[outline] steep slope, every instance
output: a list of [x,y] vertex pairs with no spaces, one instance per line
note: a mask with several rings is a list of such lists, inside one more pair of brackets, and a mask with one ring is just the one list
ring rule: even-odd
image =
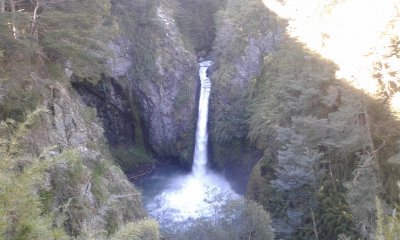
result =
[[[193,144],[194,119],[195,115],[196,78],[197,61],[193,51],[186,48],[174,18],[174,7],[168,4],[155,1],[136,1],[130,2],[120,1],[113,4],[114,11],[119,17],[119,22],[123,31],[119,39],[113,43],[112,48],[120,51],[117,56],[122,56],[127,65],[124,70],[119,69],[115,71],[113,77],[117,83],[126,82],[124,89],[126,96],[132,96],[131,100],[136,102],[137,109],[133,114],[140,112],[144,142],[159,158],[172,159],[189,163]],[[121,68],[121,59],[117,59],[112,64],[117,68]]]
[[[345,57],[335,58],[341,52],[346,53],[355,61],[360,47],[356,41],[343,42],[349,35],[339,35],[340,31],[328,32],[336,27],[350,28],[366,37],[369,30],[363,28],[355,29],[357,21],[346,18],[350,24],[341,25],[341,18],[353,5],[361,4],[364,8],[359,17],[369,16],[366,12],[379,15],[377,9],[385,8],[392,3],[381,4],[377,2],[365,4],[355,1],[321,1],[317,2],[279,1],[249,1],[245,3],[233,0],[227,2],[227,8],[217,14],[217,35],[213,51],[217,63],[211,78],[216,86],[212,100],[212,120],[213,158],[216,163],[225,168],[231,168],[239,162],[242,168],[252,162],[259,160],[253,169],[248,188],[248,196],[262,203],[274,218],[273,223],[280,237],[298,239],[309,239],[318,236],[322,239],[336,239],[341,233],[351,237],[368,236],[374,227],[375,196],[383,196],[392,200],[397,199],[398,189],[392,182],[399,177],[393,169],[397,151],[398,127],[396,114],[388,103],[396,91],[387,89],[382,76],[393,81],[392,86],[396,85],[395,74],[398,38],[394,31],[398,17],[394,15],[382,25],[382,18],[372,25],[384,32],[377,43],[384,45],[368,49],[360,58],[366,60],[354,63],[359,71],[355,72]],[[384,89],[375,95],[363,91],[351,82],[361,83],[365,81],[365,86],[378,85]],[[261,157],[246,155],[245,148],[261,152]],[[381,72],[383,63],[390,72],[390,77]],[[350,74],[352,79],[347,79],[343,73]],[[325,30],[324,21],[331,23]],[[307,34],[304,29],[311,29],[312,34]],[[333,50],[334,46],[344,48]],[[366,8],[371,4],[376,8]],[[318,16],[324,16],[322,22]],[[276,11],[281,6],[282,12]],[[386,190],[382,186],[384,181]]]
[[[51,79],[44,79],[37,77],[33,87],[42,100],[37,105],[48,110],[41,114],[36,124],[32,125],[26,135],[21,137],[20,141],[23,148],[13,156],[14,160],[28,170],[31,163],[37,161],[49,161],[44,173],[38,173],[32,176],[32,181],[36,178],[44,178],[43,185],[34,185],[34,191],[33,196],[39,195],[40,200],[46,213],[51,213],[57,226],[63,226],[68,235],[77,236],[84,236],[88,234],[94,234],[99,238],[112,234],[127,222],[138,220],[146,216],[141,203],[140,194],[128,180],[121,170],[111,161],[112,159],[105,145],[106,141],[103,135],[104,129],[98,121],[95,111],[87,107],[78,94],[72,88]],[[7,138],[7,132],[2,131],[2,137]],[[30,236],[28,231],[26,237]],[[4,90],[11,90],[9,87]]]
[[[101,73],[109,73],[105,59],[107,52],[101,40],[107,42],[115,24],[110,23],[103,25],[109,15],[110,3],[101,1],[83,2],[73,1],[68,4],[58,3],[49,9],[37,2],[35,13],[30,11],[27,4],[17,3],[15,7],[11,0],[0,13],[0,25],[1,29],[0,54],[1,91],[0,108],[1,130],[0,173],[1,185],[7,190],[0,193],[2,207],[0,225],[0,239],[59,239],[67,236],[82,239],[106,239],[119,230],[143,232],[148,230],[158,234],[158,226],[152,222],[144,222],[140,231],[131,226],[124,228],[127,222],[140,222],[146,215],[141,202],[141,196],[116,164],[108,150],[103,132],[109,126],[101,124],[94,108],[87,107],[83,100],[71,86],[70,77],[95,82],[101,79]],[[24,17],[39,14],[41,20],[34,25]],[[15,25],[10,29],[6,23],[12,21]],[[16,17],[21,21],[13,21]],[[30,25],[30,31],[25,30]]]
[[[253,94],[256,78],[262,73],[263,57],[276,50],[278,43],[282,38],[283,30],[279,22],[260,1],[227,1],[226,7],[216,14],[216,24],[217,33],[213,48],[212,55],[216,62],[211,71],[211,76],[213,87],[211,102],[211,136],[212,160],[217,167],[226,169],[232,173],[227,175],[233,179],[236,175],[249,176],[252,167],[261,156],[261,152],[247,141],[248,125],[248,118],[247,107]],[[237,184],[239,190],[243,191],[243,185],[246,181]]]
[[[399,108],[399,16],[394,1],[371,1],[366,5],[361,1],[352,0],[336,1],[187,0],[165,1],[151,0],[73,1],[58,3],[0,1],[0,116],[1,124],[0,165],[0,181],[7,190],[0,192],[1,206],[0,231],[6,238],[37,238],[41,231],[47,234],[100,239],[125,236],[132,231],[159,239],[158,226],[153,220],[146,220],[139,193],[118,167],[130,172],[143,164],[154,164],[153,156],[161,161],[173,161],[187,167],[191,164],[195,128],[197,76],[197,57],[211,57],[215,63],[210,69],[212,83],[210,136],[212,161],[215,167],[225,170],[228,177],[238,183],[237,189],[244,190],[248,176],[247,196],[263,205],[271,214],[278,237],[298,239],[335,239],[345,235],[352,238],[373,238],[376,218],[376,196],[386,199],[389,204],[399,202]],[[36,108],[46,109],[37,114],[37,123],[22,124]],[[358,27],[374,13],[378,18],[365,29]],[[359,18],[353,18],[350,9],[359,8]],[[353,31],[363,38],[351,41]],[[15,196],[20,196],[21,201],[14,201]],[[367,90],[373,85],[375,92]]]

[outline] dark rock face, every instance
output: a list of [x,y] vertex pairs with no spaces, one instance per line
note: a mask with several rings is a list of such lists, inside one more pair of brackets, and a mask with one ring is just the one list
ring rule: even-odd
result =
[[[125,90],[132,93],[137,102],[139,112],[142,123],[144,142],[160,159],[173,159],[183,163],[190,164],[193,149],[196,108],[197,63],[195,53],[186,47],[183,41],[182,36],[175,22],[172,6],[159,2],[148,2],[144,1],[126,2],[121,1],[116,3],[114,11],[122,13],[121,18],[127,13],[119,7],[128,8],[136,14],[138,25],[133,26],[134,30],[142,32],[139,38],[137,33],[130,33],[132,26],[120,19],[121,25],[126,31],[120,39],[111,45],[111,49],[116,52],[117,57],[112,61],[113,69],[114,78],[119,79],[124,78],[129,80]],[[151,17],[143,14],[143,8],[147,9]],[[144,25],[140,21],[151,21]]]
[[135,136],[134,113],[131,109],[132,105],[129,98],[119,82],[118,84],[114,79],[110,78],[108,79],[104,79],[93,86],[91,83],[74,81],[72,84],[87,105],[96,109],[98,117],[102,120],[103,126],[105,131],[105,135],[109,144],[114,145],[124,144],[135,141]]
[[[75,81],[74,86],[88,105],[96,108],[99,116],[102,120],[106,136],[110,144],[116,145],[143,140],[144,144],[161,160],[171,159],[190,166],[193,149],[196,111],[197,61],[194,51],[185,46],[182,35],[176,23],[172,6],[156,1],[128,1],[120,0],[113,3],[113,10],[118,19],[123,30],[115,40],[108,45],[114,56],[109,62],[111,76],[104,79],[95,86],[81,81]],[[135,131],[144,139],[135,139]],[[144,14],[144,8],[148,13]]]
[[187,160],[191,157],[190,150],[193,140],[193,133],[195,125],[195,97],[197,69],[197,64],[195,55],[187,50],[184,46],[183,41],[172,15],[172,10],[162,4],[157,7],[157,24],[159,33],[161,37],[155,44],[155,69],[157,72],[154,79],[137,79],[133,76],[135,88],[134,91],[139,97],[140,104],[143,111],[142,114],[146,130],[146,137],[150,146],[158,155],[170,158],[178,158],[183,160]]

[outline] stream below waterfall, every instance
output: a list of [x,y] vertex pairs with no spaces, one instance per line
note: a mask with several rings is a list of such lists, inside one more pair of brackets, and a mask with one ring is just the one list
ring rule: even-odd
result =
[[201,217],[211,217],[213,213],[213,207],[216,203],[220,205],[224,203],[228,198],[236,198],[237,195],[233,192],[229,183],[221,176],[217,173],[207,168],[208,159],[207,158],[208,133],[207,129],[209,98],[211,88],[211,84],[210,80],[207,76],[207,68],[212,65],[212,61],[204,61],[199,63],[200,67],[199,71],[199,75],[201,83],[195,145],[192,171],[189,173],[173,166],[168,166],[160,167],[153,173],[143,178],[138,182],[138,186],[142,189],[144,204],[150,215],[158,220],[162,227],[167,227],[176,223],[180,223]]

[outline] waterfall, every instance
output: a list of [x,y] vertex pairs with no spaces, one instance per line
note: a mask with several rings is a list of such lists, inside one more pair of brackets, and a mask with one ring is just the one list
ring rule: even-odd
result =
[[208,67],[212,65],[212,61],[205,61],[201,62],[200,61],[199,78],[200,76],[201,86],[199,102],[198,115],[196,134],[194,155],[193,164],[192,170],[194,175],[199,177],[206,175],[207,159],[208,151],[207,153],[208,139],[207,125],[208,119],[208,109],[210,92],[211,88],[211,84],[210,80],[207,76],[207,71]]
[[[216,198],[220,199],[218,204],[222,204],[227,200],[226,192],[231,197],[235,195],[227,181],[221,176],[211,170],[207,169],[207,153],[208,135],[207,128],[209,99],[211,88],[211,83],[206,73],[209,66],[213,65],[212,61],[204,61],[199,63],[200,67],[199,74],[201,85],[199,101],[198,118],[196,130],[195,148],[193,161],[192,172],[188,174],[177,173],[170,176],[164,172],[152,176],[148,181],[148,189],[150,194],[144,194],[145,199],[150,197],[151,201],[146,201],[146,207],[149,211],[150,215],[156,218],[162,226],[166,227],[176,222],[180,222],[201,217],[211,217],[214,212],[213,206],[209,202]],[[224,193],[226,197],[221,197]]]

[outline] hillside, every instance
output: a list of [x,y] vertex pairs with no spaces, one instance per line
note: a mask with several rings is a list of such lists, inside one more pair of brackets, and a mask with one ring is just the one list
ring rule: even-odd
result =
[[[271,238],[270,224],[279,239],[395,239],[400,233],[400,218],[396,213],[400,198],[400,167],[399,163],[400,115],[400,4],[394,0],[318,0],[203,0],[140,0],[30,1],[0,0],[0,187],[0,239],[187,239],[196,235],[200,239],[242,239],[245,235],[256,239]],[[248,199],[240,204],[246,218],[240,219],[243,229],[229,228],[227,213],[239,211],[236,207],[219,209],[222,217],[217,221],[200,220],[186,231],[172,235],[163,231],[163,226],[149,216],[143,204],[141,192],[127,176],[137,177],[166,165],[174,165],[186,170],[192,168],[199,92],[198,62],[204,59],[215,62],[208,70],[212,86],[210,102],[209,149],[210,166],[225,175],[235,190]],[[264,236],[261,229],[268,229]]]

